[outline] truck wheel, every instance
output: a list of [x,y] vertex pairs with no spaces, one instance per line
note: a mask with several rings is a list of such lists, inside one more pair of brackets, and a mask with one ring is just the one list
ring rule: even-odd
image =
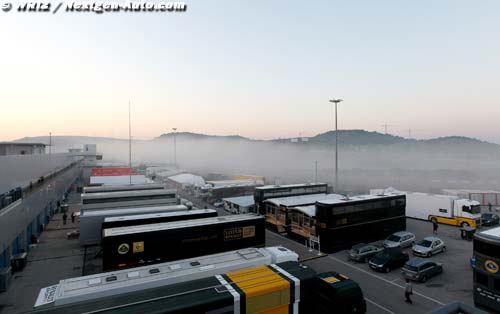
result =
[[386,267],[385,270],[386,273],[389,273],[390,272],[390,268],[388,267]]
[[462,228],[469,226],[470,225],[466,222],[462,222],[461,225]]

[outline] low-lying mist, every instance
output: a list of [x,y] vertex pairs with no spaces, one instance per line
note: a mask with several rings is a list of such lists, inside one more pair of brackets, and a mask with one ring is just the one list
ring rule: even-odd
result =
[[[374,187],[394,186],[400,189],[425,192],[439,192],[442,188],[500,189],[500,149],[488,147],[481,151],[481,145],[456,143],[432,146],[415,144],[339,146],[340,188],[347,192],[365,192]],[[315,161],[318,165],[317,180],[332,184],[334,177],[334,153],[333,146],[317,145],[310,143],[280,143],[265,141],[251,141],[238,139],[212,138],[195,139],[178,136],[176,142],[178,164],[183,170],[200,174],[219,173],[228,175],[245,174],[261,175],[266,177],[268,183],[284,183],[315,182]],[[172,163],[174,159],[174,148],[173,137],[145,141],[132,141],[132,164]],[[128,141],[103,139],[95,142],[105,161],[128,163]],[[55,143],[58,151],[66,150],[68,143]],[[83,143],[72,143],[71,147],[79,146]]]

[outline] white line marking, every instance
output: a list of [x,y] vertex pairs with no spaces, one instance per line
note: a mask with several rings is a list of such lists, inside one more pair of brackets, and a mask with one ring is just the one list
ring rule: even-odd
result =
[[[385,282],[398,287],[404,290],[404,286],[402,286],[384,278],[367,271],[352,265],[341,260],[335,257],[328,255],[328,258],[355,269],[359,271],[369,275]],[[426,299],[442,306],[446,305],[445,304],[437,300],[420,293],[419,293],[414,290],[413,289],[413,293]]]
[[368,302],[385,311],[392,314],[398,314],[384,307],[369,299],[365,297],[363,298]]
[[[405,287],[395,283],[397,279],[393,281],[388,280],[382,277],[362,269],[351,264],[345,262],[337,258],[330,255],[327,255],[327,257],[333,260],[364,273],[381,280],[397,287],[404,289],[404,288]],[[414,294],[426,299],[439,305],[444,306],[445,304],[437,300],[420,293],[413,290]],[[270,234],[272,234],[277,237],[300,245],[300,244],[287,238],[269,231]]]
[[392,281],[394,283],[400,279],[401,278],[397,278]]

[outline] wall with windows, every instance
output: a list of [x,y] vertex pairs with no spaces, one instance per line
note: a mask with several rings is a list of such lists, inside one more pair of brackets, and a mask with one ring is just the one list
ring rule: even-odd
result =
[[39,236],[42,230],[42,225],[47,224],[50,218],[54,213],[58,201],[62,199],[64,194],[81,174],[80,168],[78,164],[74,165],[64,170],[52,177],[45,180],[43,184],[39,185],[21,199],[0,211],[0,267],[3,265],[8,265],[12,255],[22,252],[27,252],[31,239],[31,235]]

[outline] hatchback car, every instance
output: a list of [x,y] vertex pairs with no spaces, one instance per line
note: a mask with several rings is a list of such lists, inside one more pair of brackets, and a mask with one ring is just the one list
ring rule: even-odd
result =
[[402,270],[402,274],[404,278],[415,281],[423,282],[427,282],[427,279],[442,273],[443,271],[442,263],[432,261],[420,258],[413,258],[405,264]]
[[481,214],[482,225],[487,226],[491,226],[499,224],[500,220],[500,218],[498,215],[491,213],[485,213]]
[[369,266],[373,269],[379,271],[389,272],[394,269],[401,267],[409,260],[409,256],[399,248],[394,248],[390,249],[385,249],[381,252],[374,256],[369,262]]
[[354,245],[348,253],[348,258],[355,261],[361,262],[365,262],[375,255],[383,251],[383,248],[378,246],[361,243],[361,244]]
[[445,244],[441,239],[437,237],[431,236],[432,237],[427,237],[413,246],[412,250],[414,255],[418,256],[429,257],[433,255],[438,253],[445,252],[446,248]]
[[404,231],[400,231],[402,232],[397,232],[392,234],[383,242],[383,246],[386,248],[397,248],[395,247],[403,248],[410,247],[414,244],[415,240],[415,235],[412,233]]

